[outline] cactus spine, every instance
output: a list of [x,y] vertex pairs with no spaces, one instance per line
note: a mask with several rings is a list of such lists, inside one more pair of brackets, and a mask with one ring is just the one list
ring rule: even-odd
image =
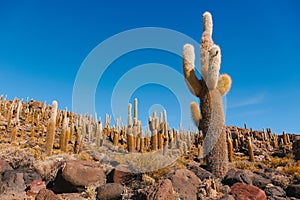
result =
[[205,138],[204,147],[204,155],[206,155],[206,161],[209,169],[216,177],[223,177],[226,173],[228,169],[228,153],[226,137],[226,132],[224,114],[222,102],[222,95],[224,95],[230,90],[232,79],[226,74],[219,76],[219,73],[221,61],[221,51],[219,46],[215,45],[212,39],[212,15],[208,12],[203,13],[203,23],[204,31],[202,35],[202,39],[200,52],[201,60],[201,75],[202,79],[199,80],[196,76],[194,62],[195,60],[194,47],[189,44],[184,45],[183,56],[183,69],[186,83],[190,91],[196,96],[200,98],[200,109],[197,108],[197,103],[193,102],[191,106],[192,117],[195,124],[202,133]]
[[46,154],[47,156],[51,156],[52,154],[52,149],[54,142],[55,134],[56,124],[56,120],[58,104],[57,101],[54,100],[52,103],[51,114],[51,116],[48,123],[48,127],[46,137]]

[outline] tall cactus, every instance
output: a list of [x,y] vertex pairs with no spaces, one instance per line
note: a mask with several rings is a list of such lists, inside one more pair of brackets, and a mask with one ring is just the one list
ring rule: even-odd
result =
[[200,56],[201,56],[201,77],[200,81],[196,76],[194,63],[195,59],[194,48],[191,44],[185,44],[183,52],[183,69],[186,83],[190,91],[196,96],[200,98],[200,110],[198,107],[196,102],[191,102],[191,111],[193,120],[195,124],[205,137],[204,148],[204,155],[206,155],[206,160],[208,168],[215,176],[220,177],[224,176],[228,169],[228,154],[226,138],[226,134],[224,114],[222,102],[222,95],[225,95],[230,89],[232,80],[228,74],[219,75],[221,60],[221,51],[219,46],[215,45],[212,39],[212,29],[213,31],[212,16],[208,11],[203,14],[203,25],[204,31],[202,35],[201,42]]

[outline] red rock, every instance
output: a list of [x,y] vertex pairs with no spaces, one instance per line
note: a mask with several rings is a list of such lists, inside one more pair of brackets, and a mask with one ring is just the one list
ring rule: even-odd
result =
[[230,193],[234,196],[236,200],[266,200],[266,195],[264,191],[252,185],[248,185],[243,183],[236,183],[231,187],[231,191]]
[[176,171],[172,178],[172,182],[174,190],[178,193],[180,198],[184,199],[195,200],[197,199],[197,192],[201,182],[197,176],[196,177],[195,173],[187,169],[180,169]]
[[72,185],[77,186],[85,186],[96,183],[99,185],[103,185],[105,182],[106,177],[101,164],[90,161],[79,160],[77,161],[68,161],[62,171],[62,175],[64,179],[72,184]]
[[0,160],[0,174],[1,174],[6,171],[10,170],[14,170],[13,169],[6,161],[2,160]]
[[51,190],[45,189],[41,189],[35,198],[35,200],[62,200],[61,198],[54,194]]
[[34,181],[30,183],[29,188],[29,190],[25,193],[28,195],[35,195],[42,189],[46,189],[46,185],[45,182],[44,182],[41,180],[34,180]]

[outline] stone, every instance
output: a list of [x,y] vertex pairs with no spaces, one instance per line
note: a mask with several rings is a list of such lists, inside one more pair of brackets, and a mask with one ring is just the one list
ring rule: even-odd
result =
[[0,184],[0,194],[6,192],[12,191],[17,192],[23,192],[26,188],[26,186],[23,178],[23,174],[22,173],[18,173],[14,171],[7,171],[3,173],[2,180]]
[[300,160],[300,140],[296,140],[293,142],[292,149],[293,153],[295,157],[293,158],[297,161]]
[[197,199],[197,192],[199,187],[201,183],[200,179],[195,175],[195,173],[187,169],[178,169],[180,170],[176,170],[174,175],[172,177],[172,182],[174,190],[178,193],[180,198],[184,199],[195,200]]
[[288,197],[293,197],[300,198],[300,184],[293,184],[289,185],[286,189],[285,188],[286,194]]
[[106,177],[101,165],[101,164],[90,161],[80,160],[76,161],[68,161],[62,170],[62,175],[64,179],[72,184],[72,185],[77,186],[86,186],[92,184],[96,184],[103,185],[105,182]]
[[173,192],[173,188],[172,183],[169,179],[165,179],[159,181],[153,185],[145,187],[143,190],[139,190],[137,194],[132,198],[135,199],[154,200],[163,200],[167,199],[170,200],[174,200],[175,198]]
[[35,198],[35,200],[62,200],[62,199],[53,193],[53,191],[46,189],[41,189]]
[[0,161],[0,174],[2,174],[6,171],[13,170],[13,168],[8,164],[10,163],[5,162],[7,161],[1,160]]
[[242,183],[240,183],[238,182],[231,186],[231,190],[230,192],[235,199],[238,200],[265,200],[267,199],[266,195],[264,191],[255,186]]
[[273,184],[270,184],[266,186],[265,190],[264,190],[266,194],[268,197],[269,198],[271,197],[275,199],[282,197],[282,198],[286,197],[286,193],[281,187],[272,185]]
[[108,182],[111,183],[113,182],[114,183],[126,184],[131,178],[133,175],[133,174],[130,169],[128,165],[127,165],[122,164],[118,165],[109,173],[108,178]]
[[257,187],[261,189],[265,189],[265,188],[269,183],[270,185],[272,181],[269,179],[262,176],[258,174],[255,174],[254,172],[252,179],[252,184]]
[[121,184],[117,183],[110,183],[103,185],[99,187],[96,189],[97,193],[97,200],[116,200],[121,199],[123,191],[123,186]]
[[252,184],[252,177],[254,176],[252,172],[248,170],[244,170],[233,168],[231,168],[226,174],[222,181],[223,184],[231,186],[236,183],[240,182],[241,183]]
[[38,194],[38,192],[42,189],[46,189],[46,186],[45,182],[44,182],[41,180],[35,180],[30,183],[27,191],[26,194],[30,196],[33,195],[31,196]]
[[191,162],[187,164],[187,169],[188,169],[196,174],[196,175],[202,182],[204,179],[213,178],[214,178],[214,175],[210,172],[206,170],[201,167],[200,168],[200,164],[194,161]]

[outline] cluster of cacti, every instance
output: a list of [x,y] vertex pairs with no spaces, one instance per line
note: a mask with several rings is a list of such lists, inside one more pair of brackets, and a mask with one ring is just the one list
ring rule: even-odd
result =
[[[126,163],[130,162],[135,169],[144,171],[159,169],[169,163],[172,163],[176,157],[182,155],[181,159],[195,159],[195,156],[201,158],[205,152],[202,148],[205,144],[202,131],[198,132],[193,132],[189,130],[184,130],[181,126],[179,130],[168,127],[167,114],[165,110],[157,115],[155,111],[148,121],[148,126],[144,131],[138,117],[138,103],[137,99],[134,100],[133,117],[131,104],[128,105],[128,124],[124,125],[120,119],[117,119],[114,126],[111,125],[111,117],[107,114],[103,123],[95,117],[87,115],[78,115],[72,112],[57,109],[57,102],[54,101],[51,106],[35,101],[26,102],[16,99],[9,101],[0,97],[0,116],[2,120],[0,127],[0,132],[8,134],[7,142],[24,147],[28,144],[24,140],[31,140],[31,145],[37,145],[41,147],[41,151],[48,155],[67,152],[68,153],[81,153],[83,146],[88,149],[94,151],[101,151],[107,148],[111,150],[109,154],[110,159]],[[273,134],[270,128],[262,131],[255,131],[234,127],[228,127],[226,130],[227,134],[226,138],[228,143],[228,155],[229,161],[236,163],[235,158],[243,151],[250,161],[258,161],[259,157],[258,152],[252,153],[259,148],[286,148],[285,139],[289,146],[294,139],[284,132],[282,135]],[[152,159],[164,159],[157,163],[149,164]],[[143,154],[130,154],[133,152],[140,152]],[[118,157],[118,152],[121,153]]]
[[203,78],[199,80],[196,76],[194,63],[195,59],[194,48],[191,44],[185,44],[183,52],[183,69],[186,83],[190,90],[195,96],[200,98],[200,110],[198,107],[196,102],[191,103],[191,110],[193,121],[200,131],[201,130],[205,138],[204,147],[204,153],[209,170],[218,177],[224,176],[227,171],[228,166],[226,135],[224,113],[222,103],[222,95],[224,95],[230,90],[231,84],[231,78],[227,74],[219,75],[221,60],[221,52],[220,47],[214,44],[212,37],[213,26],[212,21],[212,15],[208,12],[203,13],[203,27],[204,29],[201,40],[200,58],[201,64],[201,76]]

